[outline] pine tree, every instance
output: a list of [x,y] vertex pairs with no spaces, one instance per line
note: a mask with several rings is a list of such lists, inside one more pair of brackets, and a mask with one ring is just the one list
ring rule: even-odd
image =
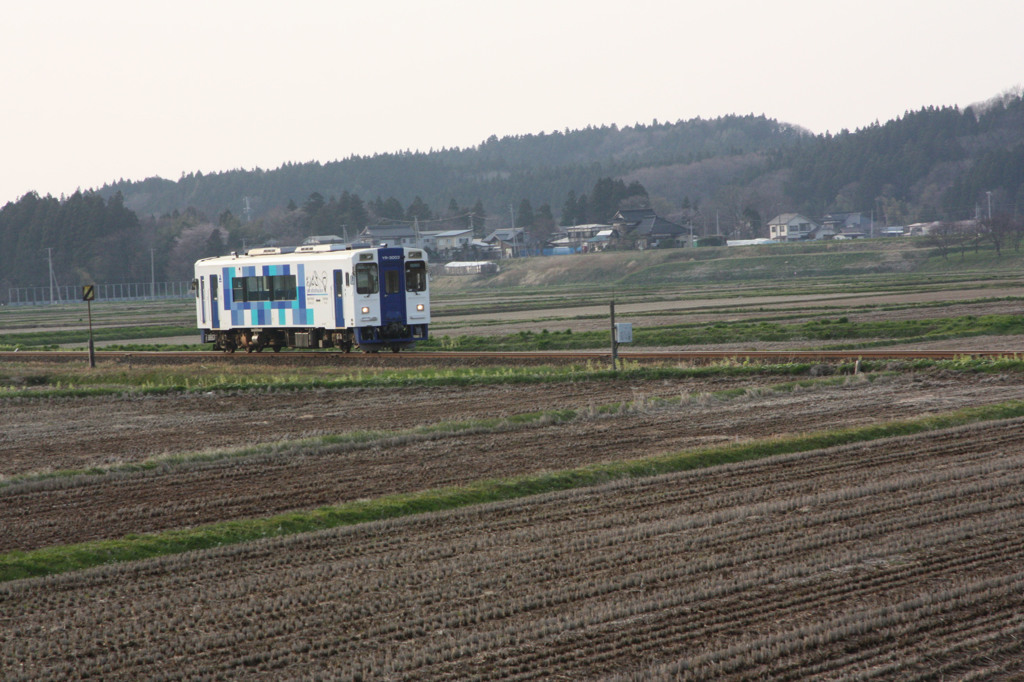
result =
[[561,212],[561,217],[560,224],[564,226],[570,226],[578,224],[578,201],[575,191],[569,190]]
[[429,220],[433,219],[433,215],[428,205],[423,201],[421,197],[417,195],[406,211],[405,214],[405,219],[408,220],[418,219],[420,221]]
[[523,198],[520,203],[516,215],[516,227],[529,227],[533,225],[535,217],[531,204],[528,199]]

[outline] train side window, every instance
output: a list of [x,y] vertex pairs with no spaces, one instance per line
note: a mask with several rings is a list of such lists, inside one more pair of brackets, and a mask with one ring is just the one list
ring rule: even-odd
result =
[[356,286],[358,294],[374,294],[379,292],[378,268],[376,263],[360,263],[355,265]]
[[270,276],[250,276],[245,278],[246,301],[266,301],[270,300]]
[[215,302],[219,301],[219,279],[217,275],[211,275],[210,278],[211,300]]
[[297,299],[297,277],[293,275],[277,275],[273,276],[253,276],[232,278],[232,301],[237,302],[262,301],[288,301]]
[[396,270],[387,270],[385,273],[385,294],[397,294],[400,290],[400,273]]
[[288,301],[297,299],[297,287],[296,283],[297,279],[295,275],[277,275],[272,277],[273,289],[272,301]]
[[413,292],[425,291],[427,283],[426,268],[425,262],[421,261],[410,261],[406,263],[405,271],[406,285],[406,291]]

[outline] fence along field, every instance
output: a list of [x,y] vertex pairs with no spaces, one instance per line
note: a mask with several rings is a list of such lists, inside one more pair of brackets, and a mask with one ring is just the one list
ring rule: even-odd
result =
[[10,680],[79,677],[173,679],[220,675],[247,679],[324,676],[345,679],[535,679],[609,676],[615,679],[819,679],[832,677],[1013,676],[1024,674],[1024,542],[1019,529],[1024,450],[1018,436],[1024,420],[1011,419],[732,465],[309,534],[0,585],[4,635],[0,640],[0,668]]

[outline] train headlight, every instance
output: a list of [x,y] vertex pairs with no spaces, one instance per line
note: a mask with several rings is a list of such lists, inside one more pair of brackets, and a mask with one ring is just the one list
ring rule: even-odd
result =
[[424,311],[425,307],[423,303],[417,305],[416,309],[420,312]]
[[370,310],[370,308],[365,306],[361,308],[361,313],[364,314],[369,314]]

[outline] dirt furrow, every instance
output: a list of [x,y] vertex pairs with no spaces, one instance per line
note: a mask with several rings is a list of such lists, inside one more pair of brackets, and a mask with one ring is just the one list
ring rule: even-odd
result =
[[357,430],[397,430],[449,421],[502,417],[557,408],[580,409],[644,397],[711,392],[735,386],[780,383],[776,378],[756,380],[729,377],[672,381],[595,381],[545,384],[423,388],[346,388],[333,390],[209,392],[152,396],[0,401],[0,475],[10,476],[34,471],[72,469],[136,461],[163,454],[248,446],[255,442],[267,442]]
[[[915,387],[935,390],[927,381],[909,385],[881,380],[801,392],[797,397],[753,394],[721,403],[648,408],[611,417],[499,433],[459,434],[391,446],[236,460],[113,475],[74,482],[45,483],[37,493],[33,486],[0,489],[0,515],[9,520],[9,532],[0,535],[0,552],[188,526],[315,507],[361,498],[463,483],[474,480],[573,467],[636,455],[675,451],[717,442],[768,436],[804,426],[791,421],[796,406],[814,417],[814,426],[851,417],[851,411],[884,419],[880,406],[890,402],[893,391],[910,401]],[[806,472],[790,468],[785,475],[793,483],[818,475],[817,464],[801,463]],[[577,402],[587,399],[579,389],[573,399]],[[908,467],[909,460],[891,466]],[[596,395],[607,396],[602,386]]]
[[[1024,602],[1024,543],[1019,526],[1024,476],[1021,419],[996,422],[495,504],[235,546],[0,585],[0,667],[10,679],[149,678],[167,675],[271,679],[311,677],[326,670],[343,677],[426,679],[592,677],[659,679],[688,674],[725,679],[845,678],[870,670],[891,678],[928,672],[928,661],[952,678],[987,669],[1012,677]],[[256,457],[59,482],[15,484],[0,490],[1,542],[10,545],[9,532],[63,543],[80,533],[123,533],[165,524],[169,527],[299,505],[520,471],[532,471],[706,444],[817,430],[823,425],[873,423],[1020,397],[1021,380],[939,374],[911,380],[900,376],[781,394],[750,393],[723,402],[702,398],[683,405],[645,406],[617,415],[495,433],[461,433],[388,446]],[[397,391],[368,398],[361,416],[380,428],[391,418],[413,425],[446,413],[444,406]],[[609,402],[617,386],[562,385],[571,405]],[[113,442],[127,443],[158,426],[139,408]],[[499,402],[505,388],[476,392],[447,413],[485,414],[479,401]],[[644,395],[679,396],[696,384],[652,382]],[[238,405],[206,424],[232,439]],[[546,409],[564,406],[554,391],[539,391],[535,403]],[[69,435],[73,457],[84,457],[90,437]],[[334,404],[337,431],[358,422]],[[42,439],[57,444],[61,426]],[[291,406],[309,410],[311,395]],[[91,407],[125,407],[107,399]]]

